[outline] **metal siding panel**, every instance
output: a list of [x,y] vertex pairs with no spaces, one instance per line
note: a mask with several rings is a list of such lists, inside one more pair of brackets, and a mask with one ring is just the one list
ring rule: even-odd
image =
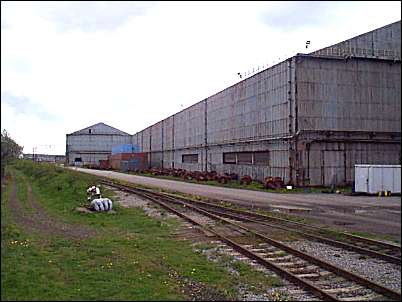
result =
[[150,146],[151,132],[151,128],[149,127],[142,131],[142,152],[149,152],[150,150]]
[[[216,171],[219,173],[236,173],[240,176],[249,175],[254,179],[262,181],[268,176],[281,177],[287,182],[289,180],[288,157],[288,144],[285,142],[260,142],[262,143],[246,144],[236,144],[228,146],[222,146],[210,147],[208,151],[208,171]],[[269,165],[266,166],[256,165],[223,164],[223,153],[228,152],[260,151],[266,151],[269,150]]]
[[335,56],[352,55],[356,57],[377,58],[390,59],[401,58],[401,23],[399,21],[358,36],[325,48],[316,51],[311,53],[316,55]]
[[152,136],[151,145],[152,143],[151,150],[154,151],[161,151],[162,149],[162,121],[161,121],[151,126],[151,129]]
[[[359,164],[398,164],[400,160],[401,145],[397,144],[365,143],[315,143],[311,145],[310,154],[310,185],[322,185],[331,186],[333,177],[336,177],[336,185],[343,185],[345,172],[346,172],[346,184],[351,184],[355,177],[354,165]],[[346,167],[344,160],[344,153],[346,153]]]
[[401,78],[400,69],[400,63],[390,64],[386,62],[375,61],[339,60],[330,60],[304,57],[300,59],[297,66],[298,104],[298,124],[300,130],[356,130],[401,132],[401,121],[400,100],[401,96],[400,87]]
[[287,62],[283,62],[241,82],[209,98],[208,103],[207,121],[208,127],[208,143],[218,143],[248,139],[267,137],[272,137],[286,134],[288,131],[287,75],[288,76]]
[[164,146],[164,150],[171,150],[173,147],[173,123],[174,117],[172,116],[162,121],[164,122],[163,126],[163,136]]

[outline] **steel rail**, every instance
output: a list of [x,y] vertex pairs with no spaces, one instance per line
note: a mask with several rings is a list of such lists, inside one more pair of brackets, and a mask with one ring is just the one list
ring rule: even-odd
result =
[[273,228],[284,230],[288,232],[294,233],[306,238],[310,239],[324,243],[334,246],[343,248],[352,251],[356,251],[362,254],[364,254],[384,260],[397,264],[401,264],[401,259],[399,258],[382,253],[356,246],[336,240],[330,239],[324,237],[309,233],[292,229],[292,230],[282,226],[271,224],[261,220],[255,220],[245,217],[235,215],[221,212],[220,211],[208,209],[208,211],[213,212],[214,214],[233,219],[251,223],[256,223],[267,226]]
[[[307,228],[314,232],[318,232],[320,235],[302,232],[298,230],[287,230],[290,231],[295,232],[307,238],[349,250],[397,264],[401,265],[401,258],[397,257],[368,248],[355,245],[350,243],[337,240],[328,237],[335,237],[333,236],[329,236],[328,232],[345,237],[355,242],[362,242],[372,246],[383,248],[400,255],[401,251],[400,246],[395,245],[346,233],[344,232],[338,232],[330,230],[326,230],[315,226],[308,225],[298,222],[292,221],[285,219],[257,213],[245,210],[234,209],[207,202],[188,199],[182,197],[174,196],[168,193],[159,193],[168,196],[187,202],[197,203],[197,204],[233,212],[234,213],[244,215],[248,215],[257,218],[278,221],[282,223],[289,224],[304,228]],[[261,221],[260,223],[272,227],[281,228],[281,227],[266,223]],[[140,189],[146,192],[153,192],[146,189]],[[326,232],[326,237],[323,237],[322,232]]]
[[[343,232],[338,232],[319,228],[319,227],[307,225],[299,222],[292,221],[285,219],[257,213],[245,210],[232,209],[211,203],[178,197],[174,196],[174,198],[182,200],[186,202],[190,201],[197,204],[209,207],[213,207],[227,211],[230,211],[238,214],[251,216],[266,220],[267,219],[281,222],[287,224],[292,224],[300,227],[309,228],[313,231],[319,232],[321,236],[322,232],[326,232],[328,237],[328,232],[348,238],[350,240],[357,242],[362,242],[374,246],[393,251],[397,254],[401,254],[401,248],[400,246],[354,235]],[[345,242],[329,238],[326,238],[315,234],[307,233],[303,233],[297,230],[293,230],[293,231],[303,235],[304,234],[311,239],[315,239],[318,241],[324,242],[328,244],[354,251],[384,260],[401,265],[401,258],[367,248],[358,246]],[[169,196],[171,196],[170,194],[160,193]],[[274,225],[270,225],[268,226],[275,227]]]
[[124,188],[119,189],[136,194],[141,195],[154,202],[167,210],[173,213],[191,223],[213,234],[218,238],[245,256],[254,260],[265,267],[274,271],[281,276],[286,279],[298,285],[303,287],[317,296],[325,300],[332,301],[339,301],[336,297],[331,294],[327,293],[314,285],[310,282],[302,279],[282,268],[270,261],[266,260],[258,255],[237,243],[225,236],[220,234],[211,228],[203,225],[177,210],[171,207],[162,201],[155,198],[148,193],[142,192],[142,194],[134,191],[131,187],[130,189]]
[[[343,277],[350,280],[354,281],[379,293],[390,298],[395,299],[399,301],[401,298],[401,294],[353,273],[347,271],[322,260],[318,259],[294,249],[282,243],[272,239],[258,232],[252,230],[237,223],[228,220],[212,213],[189,204],[187,202],[175,200],[173,197],[169,197],[170,201],[176,204],[185,205],[186,207],[205,215],[216,220],[225,222],[238,228],[247,231],[274,246],[298,257],[308,261],[316,265]],[[118,187],[120,189],[136,194],[142,195],[151,200],[159,204],[159,203],[165,203],[156,199],[168,197],[165,194],[157,193],[142,189],[136,188],[135,189],[112,183],[112,186]],[[307,281],[302,280],[296,276],[278,267],[274,263],[269,263],[270,267],[275,271],[279,269],[287,273],[292,275],[291,279],[294,280],[299,279],[303,282]],[[226,242],[232,246],[234,243],[227,238],[218,234],[218,233],[198,223],[196,224],[200,226],[221,238],[224,237]],[[322,291],[309,282],[303,286],[310,287],[312,291],[316,292],[317,290]],[[260,260],[254,259],[258,261],[269,262],[255,254]],[[169,207],[170,210],[175,210],[164,204],[164,208]],[[253,252],[247,250],[248,254]],[[187,216],[186,220],[191,219]],[[329,299],[336,298],[331,296]],[[180,216],[185,215],[181,213]],[[241,249],[245,249],[242,246]]]

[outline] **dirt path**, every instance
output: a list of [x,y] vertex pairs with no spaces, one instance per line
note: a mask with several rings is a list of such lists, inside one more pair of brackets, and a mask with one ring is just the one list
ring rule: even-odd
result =
[[15,174],[13,174],[11,179],[12,193],[9,204],[10,209],[15,222],[22,227],[25,231],[38,233],[46,236],[51,235],[60,236],[67,239],[81,240],[95,235],[95,231],[79,225],[65,223],[55,217],[50,216],[46,214],[42,206],[37,201],[32,191],[32,186],[28,183],[27,194],[28,206],[33,209],[33,214],[24,210],[17,196],[18,187],[16,181]]

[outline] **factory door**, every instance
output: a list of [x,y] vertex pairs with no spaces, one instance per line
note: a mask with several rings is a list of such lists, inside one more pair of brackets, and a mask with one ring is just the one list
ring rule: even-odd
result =
[[347,180],[346,177],[346,154],[345,150],[331,150],[325,149],[327,150],[321,150],[321,184],[324,186],[341,185],[345,185]]

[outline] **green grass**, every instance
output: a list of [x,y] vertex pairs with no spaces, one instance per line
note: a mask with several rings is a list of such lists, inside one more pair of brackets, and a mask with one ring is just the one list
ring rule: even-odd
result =
[[[1,230],[2,234],[1,263],[1,300],[188,300],[189,296],[182,292],[182,284],[180,280],[191,280],[209,287],[227,299],[236,299],[236,285],[243,280],[228,273],[223,264],[208,261],[205,256],[194,252],[190,243],[186,241],[175,241],[170,234],[178,227],[178,220],[172,219],[158,220],[147,216],[140,208],[123,208],[113,204],[117,214],[109,215],[104,213],[84,214],[74,211],[75,207],[83,205],[86,199],[86,189],[89,185],[98,183],[98,179],[90,175],[45,164],[34,164],[30,162],[19,161],[16,166],[20,193],[18,197],[26,201],[26,184],[30,181],[35,196],[48,214],[68,223],[78,223],[96,230],[98,235],[86,240],[72,241],[63,238],[24,232],[13,220],[7,207],[11,194],[10,184],[1,190]],[[276,281],[262,278],[256,281],[250,277],[249,284],[256,286],[261,284],[268,288],[275,285]],[[104,191],[104,195],[112,196],[110,192]],[[249,277],[254,273],[248,272]]]

